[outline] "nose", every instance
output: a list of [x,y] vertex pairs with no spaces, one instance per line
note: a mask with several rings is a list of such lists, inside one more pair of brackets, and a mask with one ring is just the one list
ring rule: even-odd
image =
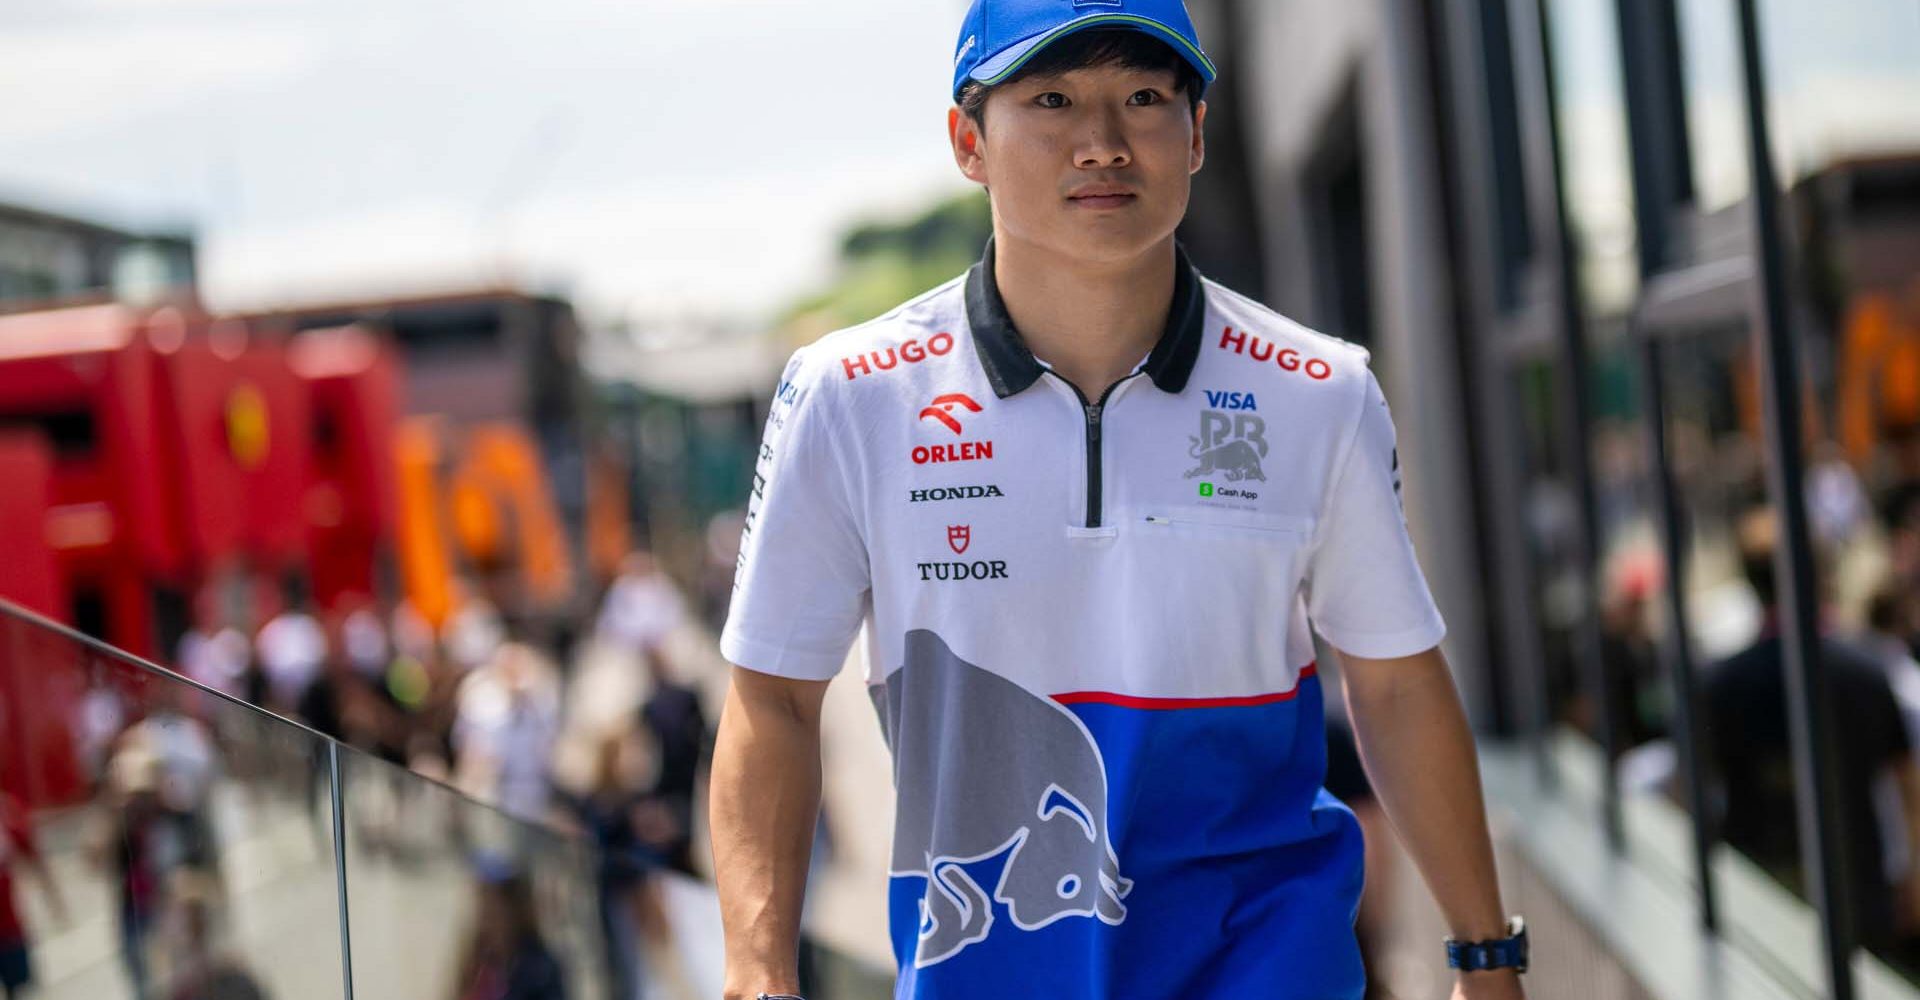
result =
[[1076,163],[1082,168],[1114,168],[1127,166],[1131,159],[1124,132],[1116,114],[1109,111],[1091,115],[1085,125],[1086,130],[1076,153]]

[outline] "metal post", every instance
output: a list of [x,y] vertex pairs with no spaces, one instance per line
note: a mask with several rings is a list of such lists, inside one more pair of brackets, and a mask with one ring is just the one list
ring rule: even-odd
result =
[[1852,1000],[1854,993],[1850,964],[1854,941],[1840,876],[1836,825],[1840,820],[1829,741],[1831,698],[1818,650],[1816,575],[1806,516],[1801,448],[1802,418],[1798,359],[1788,300],[1787,273],[1767,116],[1768,105],[1755,0],[1738,0],[1748,136],[1754,251],[1757,264],[1751,304],[1753,337],[1761,363],[1770,488],[1779,516],[1779,533],[1774,558],[1776,575],[1782,583],[1779,612],[1785,661],[1789,722],[1798,800],[1800,845],[1806,885],[1823,927],[1829,998]]
[[1631,335],[1638,344],[1645,395],[1645,420],[1649,449],[1652,457],[1666,578],[1665,609],[1670,625],[1659,649],[1672,692],[1674,713],[1671,723],[1692,824],[1692,841],[1702,929],[1709,933],[1718,933],[1716,894],[1711,865],[1711,849],[1715,840],[1706,791],[1700,721],[1684,596],[1686,575],[1687,533],[1685,509],[1677,497],[1665,433],[1666,409],[1662,344],[1635,323]]
[[354,1000],[354,987],[351,958],[347,864],[343,802],[339,756],[339,743],[329,740],[327,744],[335,862],[344,993],[345,1000]]
[[1600,573],[1598,567],[1599,528],[1591,470],[1589,410],[1587,384],[1587,342],[1583,320],[1578,314],[1562,316],[1561,349],[1556,367],[1561,387],[1560,423],[1570,482],[1579,514],[1574,533],[1574,561],[1579,572],[1585,599],[1571,638],[1573,657],[1589,697],[1593,699],[1598,740],[1602,751],[1602,816],[1608,847],[1617,855],[1626,851],[1617,761],[1624,749],[1611,695],[1613,665],[1606,661],[1600,627]]
[[[1567,477],[1578,514],[1573,533],[1573,559],[1583,594],[1579,617],[1569,638],[1574,665],[1594,709],[1595,734],[1602,752],[1601,814],[1608,847],[1616,855],[1625,854],[1626,844],[1618,775],[1618,759],[1624,749],[1611,695],[1611,665],[1606,660],[1600,625],[1599,527],[1590,451],[1591,437],[1587,327],[1570,250],[1563,240],[1558,256],[1560,289],[1555,317],[1560,335],[1555,370],[1558,386],[1560,441],[1567,467]],[[1559,200],[1561,234],[1569,232],[1563,195]],[[1556,143],[1556,186],[1562,181]]]

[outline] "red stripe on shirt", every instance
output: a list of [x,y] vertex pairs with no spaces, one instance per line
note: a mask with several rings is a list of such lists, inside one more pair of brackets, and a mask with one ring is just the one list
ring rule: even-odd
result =
[[[1054,700],[1064,705],[1095,703],[1136,709],[1155,710],[1258,706],[1286,701],[1295,698],[1299,689],[1297,683],[1294,688],[1281,692],[1249,696],[1210,698],[1147,698],[1108,692],[1077,692],[1053,695]],[[1317,674],[1316,664],[1311,662],[1299,670],[1300,681]]]

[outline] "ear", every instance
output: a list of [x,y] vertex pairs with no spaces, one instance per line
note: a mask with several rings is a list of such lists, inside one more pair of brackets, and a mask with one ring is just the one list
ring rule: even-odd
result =
[[1207,103],[1203,100],[1196,105],[1194,120],[1192,147],[1190,153],[1190,175],[1199,172],[1204,163],[1205,155],[1204,122],[1208,107]]
[[956,163],[967,178],[983,185],[989,182],[983,154],[984,137],[977,123],[958,106],[949,109],[948,130]]

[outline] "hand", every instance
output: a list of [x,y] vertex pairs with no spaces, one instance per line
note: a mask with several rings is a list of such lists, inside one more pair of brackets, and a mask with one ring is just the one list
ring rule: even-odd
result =
[[1452,995],[1452,1000],[1525,1000],[1524,990],[1520,983],[1520,973],[1512,969],[1499,969],[1456,973],[1456,983]]

